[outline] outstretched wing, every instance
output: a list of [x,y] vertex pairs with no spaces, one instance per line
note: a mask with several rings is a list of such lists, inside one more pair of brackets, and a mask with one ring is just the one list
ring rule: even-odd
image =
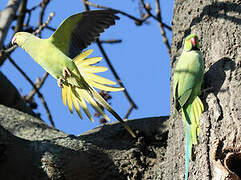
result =
[[115,15],[117,11],[109,10],[97,10],[93,11],[88,11],[81,13],[76,14],[71,16],[64,20],[58,28],[54,33],[49,39],[53,44],[69,57],[72,58],[76,57],[80,52],[98,38],[102,32],[110,26],[115,24],[115,20],[119,19],[119,17]]

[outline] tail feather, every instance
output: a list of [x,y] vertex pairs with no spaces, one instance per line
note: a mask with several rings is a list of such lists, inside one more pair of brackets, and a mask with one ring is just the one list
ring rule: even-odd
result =
[[104,72],[108,70],[109,69],[103,66],[80,66],[82,67],[78,69],[80,69],[80,72],[88,72],[95,73]]
[[67,92],[66,93],[67,97],[67,101],[68,107],[70,112],[73,113],[72,99],[71,86],[72,85],[66,86],[67,88]]
[[67,90],[65,85],[63,83],[63,87],[61,91],[63,104],[66,106],[66,102],[67,98],[66,95],[67,97],[66,93],[67,95]]
[[88,103],[98,112],[108,121],[110,121],[110,119],[108,117],[99,106],[96,102],[86,90],[81,90],[80,89],[81,93]]
[[96,101],[104,107],[119,121],[131,135],[135,138],[136,136],[135,134],[131,129],[123,120],[112,108],[103,98],[99,93],[94,90],[96,89],[91,88],[91,90],[92,94]]
[[72,60],[76,63],[82,62],[81,61],[83,60],[93,52],[93,50],[91,49],[87,50],[82,52]]
[[93,57],[91,58],[87,58],[82,61],[78,62],[81,63],[79,64],[83,66],[83,65],[87,66],[85,65],[92,65],[97,63],[101,61],[102,59],[102,57]]
[[97,75],[92,73],[86,72],[86,79],[89,79],[95,82],[97,82],[101,84],[107,84],[116,85],[116,82],[112,81],[108,79]]
[[90,81],[86,79],[87,83],[94,87],[95,87],[102,90],[109,91],[120,91],[124,90],[124,88],[116,87],[109,86],[94,82],[95,81]]
[[76,98],[77,96],[77,101],[78,101],[81,107],[84,111],[87,116],[91,121],[92,122],[94,122],[94,120],[91,115],[89,111],[86,103],[84,99],[84,97],[82,97],[80,90],[81,89],[72,89],[72,90],[75,95]]
[[[108,91],[120,91],[125,88],[114,87],[106,85],[107,84],[113,85],[116,83],[112,81],[94,74],[92,73],[99,72],[103,72],[107,70],[107,67],[97,66],[91,65],[99,62],[102,58],[86,58],[93,50],[87,50],[79,55],[75,58],[73,60],[77,68],[76,69],[77,74],[71,73],[72,78],[67,78],[63,86],[62,91],[62,99],[65,106],[67,100],[68,107],[71,113],[73,113],[73,105],[80,118],[82,117],[80,110],[80,105],[88,117],[92,122],[94,121],[88,109],[86,102],[87,102],[108,121],[110,120],[106,114],[103,111],[100,106],[101,105],[109,111],[126,129],[134,138],[136,137],[135,133],[129,127],[122,119],[111,107],[104,99],[93,87],[100,89]],[[73,86],[71,83],[71,82],[75,82]]]
[[185,107],[182,108],[182,116],[184,121],[185,127],[185,154],[186,152],[185,159],[185,180],[189,179],[188,178],[189,164],[190,158],[191,160],[192,147],[193,143],[195,146],[197,143],[197,137],[199,134],[199,130],[200,126],[199,119],[201,115],[204,110],[203,104],[202,103],[198,96],[193,100],[193,102]]
[[80,109],[78,99],[75,95],[76,94],[72,93],[72,101],[75,109],[77,113],[81,120],[82,119],[83,119]]
[[185,151],[186,155],[185,156],[185,180],[189,179],[188,178],[189,164],[191,158],[192,144],[191,132],[191,128],[189,124],[187,123],[186,122],[185,132],[186,140],[184,141],[186,141],[185,145],[186,143]]

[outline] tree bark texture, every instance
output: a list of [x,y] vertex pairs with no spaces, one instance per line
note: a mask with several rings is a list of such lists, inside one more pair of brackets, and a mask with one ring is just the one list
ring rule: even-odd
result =
[[4,41],[7,35],[7,33],[16,13],[18,8],[21,1],[22,0],[9,0],[7,5],[5,9],[1,12],[0,19],[0,49],[2,49],[4,45]]
[[156,162],[163,159],[166,146],[167,135],[166,122],[168,117],[149,118],[130,121],[128,123],[132,128],[138,131],[139,139],[133,139],[119,123],[103,125],[84,134],[78,136],[68,135],[56,129],[49,127],[42,121],[20,111],[0,105],[0,179],[17,180],[45,180],[50,179],[73,180],[100,180],[113,179],[117,180],[122,179],[152,179],[161,171],[156,166]]
[[26,103],[21,96],[18,91],[15,87],[0,70],[0,104],[10,107],[12,107],[21,111],[27,113],[31,115],[36,116],[32,110]]
[[[184,38],[191,33],[195,33],[200,37],[201,49],[205,62],[205,72],[201,99],[205,107],[205,111],[202,115],[200,121],[200,134],[198,138],[199,144],[193,147],[192,159],[190,163],[189,174],[189,179],[198,179],[202,180],[211,179],[241,179],[241,153],[240,149],[241,107],[241,28],[241,0],[231,0],[227,1],[221,0],[216,1],[212,0],[207,1],[201,0],[176,0],[174,5],[173,20],[172,59],[172,64],[175,64],[182,51],[182,46]],[[168,144],[164,162],[161,168],[163,171],[162,179],[184,179],[185,164],[184,159],[185,155],[184,140],[184,126],[180,114],[179,117],[175,117],[169,119],[169,123]]]

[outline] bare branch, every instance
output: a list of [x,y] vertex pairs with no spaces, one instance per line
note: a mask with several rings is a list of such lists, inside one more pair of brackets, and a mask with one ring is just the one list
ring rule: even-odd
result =
[[15,15],[20,4],[21,0],[9,0],[6,8],[1,12],[0,21],[0,49],[4,48],[3,47],[3,44],[6,37],[8,31],[11,24],[14,19]]
[[128,119],[128,118],[130,114],[134,108],[133,104],[132,103],[126,114],[124,118],[124,119]]
[[[138,108],[136,104],[134,102],[130,96],[121,80],[111,63],[100,41],[99,40],[98,38],[96,41],[96,42],[99,48],[107,63],[114,76],[118,82],[120,86],[124,88],[124,94],[129,102],[133,108],[137,109]],[[90,2],[86,0],[82,0],[82,1],[84,5],[86,10],[88,11],[89,9],[88,3],[86,2]],[[127,118],[128,117],[132,109],[130,110],[128,110],[128,114]],[[103,7],[104,6],[100,7],[103,8]],[[113,9],[111,10],[116,10],[114,9]]]
[[15,32],[22,31],[24,22],[24,20],[26,12],[26,8],[27,0],[22,0],[22,1],[21,3],[18,11],[19,11],[17,19],[17,24],[15,28]]
[[[48,4],[50,1],[51,0],[42,0],[41,5],[41,9],[39,19],[38,26],[40,27],[42,25],[43,21],[43,17],[45,13],[46,8]],[[41,36],[41,32],[37,33],[40,35],[38,36]]]
[[145,9],[149,16],[150,16],[154,19],[160,23],[162,23],[163,26],[164,27],[171,31],[172,31],[172,28],[163,22],[162,21],[162,19],[160,17],[156,16],[153,15],[150,10],[152,10],[148,8],[144,2],[144,0],[140,0],[141,3],[144,9]]
[[97,38],[96,42],[99,48],[107,63],[114,76],[118,82],[121,87],[125,88],[124,91],[123,91],[130,104],[132,104],[135,109],[137,109],[138,108],[132,99],[127,91],[127,90],[124,85],[119,76],[112,65],[109,58],[108,57],[102,45],[98,39]]
[[[0,62],[5,60],[5,58],[9,55],[19,46],[16,45],[14,45],[9,48],[5,50],[0,51]],[[38,30],[37,28],[33,33],[35,35],[42,31],[49,23],[52,19],[54,15],[54,14],[55,13],[51,12],[48,17],[47,21],[44,23],[39,27],[38,26]]]
[[14,61],[8,54],[7,57],[9,60],[14,66],[24,77],[32,86],[36,91],[43,105],[46,110],[49,120],[53,128],[54,127],[55,127],[52,117],[52,116],[49,109],[47,104],[43,96],[39,91],[38,89],[32,81],[26,74]]
[[[48,76],[49,75],[48,72],[45,72],[43,76],[40,80],[41,81],[37,81],[37,83],[35,83],[36,88],[39,90],[41,88]],[[28,101],[33,98],[33,97],[36,93],[38,91],[34,88],[28,95],[25,99]]]
[[99,40],[102,44],[105,43],[110,44],[121,43],[123,41],[121,40]]
[[85,6],[88,5],[98,8],[101,8],[111,10],[117,11],[119,13],[135,21],[137,25],[141,25],[144,21],[146,21],[147,18],[148,20],[148,17],[144,17],[143,19],[139,19],[125,12],[119,10],[104,6],[99,5],[94,3],[87,0],[82,0]]
[[163,38],[163,41],[167,48],[169,55],[171,55],[171,48],[168,40],[166,36],[165,30],[162,22],[162,18],[161,13],[160,4],[159,0],[156,0],[156,15],[158,18],[159,19],[160,19],[159,23],[161,34]]
[[39,34],[49,23],[52,19],[55,14],[54,12],[51,12],[48,17],[47,21],[39,26],[37,30],[34,31],[36,32],[33,32],[34,35]]
[[140,0],[140,4],[141,3],[143,7],[146,11],[151,17],[159,22],[160,29],[162,37],[163,37],[163,41],[167,48],[169,55],[171,55],[171,48],[170,46],[167,38],[166,35],[163,24],[161,15],[160,6],[159,0],[156,0],[156,16],[155,16],[151,13],[151,9],[152,8],[148,7],[147,6],[144,2],[144,0]]

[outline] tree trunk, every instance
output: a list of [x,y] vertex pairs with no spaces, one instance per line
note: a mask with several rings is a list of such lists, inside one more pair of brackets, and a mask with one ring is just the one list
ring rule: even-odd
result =
[[[205,75],[203,85],[203,92],[201,99],[205,107],[205,111],[202,115],[200,121],[200,134],[198,140],[199,144],[193,147],[192,159],[190,163],[189,174],[189,179],[241,179],[241,173],[240,131],[241,125],[241,95],[241,71],[241,17],[241,4],[240,0],[221,1],[183,0],[176,0],[174,8],[173,21],[172,58],[172,64],[175,64],[182,51],[183,39],[192,32],[197,34],[200,38],[201,48],[205,62]],[[180,115],[175,118],[170,118],[167,150],[165,156],[165,160],[163,164],[163,179],[184,179],[185,164],[184,161],[185,152],[184,147],[184,129],[183,122]]]
[[[104,125],[79,136],[68,135],[48,126],[43,122],[27,114],[0,105],[0,179],[32,179],[61,179],[66,180],[85,179],[89,180],[102,179],[184,179],[184,158],[185,154],[184,145],[184,129],[181,116],[168,118],[164,117],[140,119],[128,122],[132,129],[138,130],[138,138],[133,140],[119,123]],[[172,65],[176,62],[182,51],[183,38],[193,32],[200,36],[201,46],[205,61],[205,74],[203,87],[204,91],[201,97],[205,107],[205,111],[200,120],[200,134],[198,140],[199,144],[193,147],[193,153],[189,171],[189,179],[240,179],[241,175],[240,129],[241,99],[240,73],[241,59],[241,4],[240,0],[221,1],[185,0],[177,0],[174,7],[173,22],[172,57]]]

